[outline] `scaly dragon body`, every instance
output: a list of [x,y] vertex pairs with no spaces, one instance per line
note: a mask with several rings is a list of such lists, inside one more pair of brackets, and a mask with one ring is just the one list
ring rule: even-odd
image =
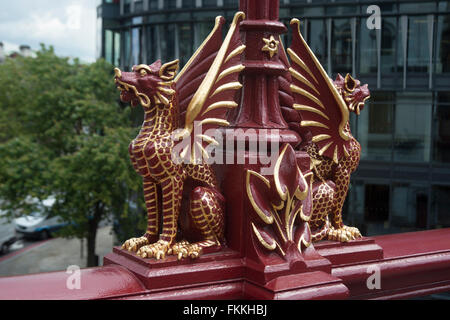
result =
[[[151,65],[138,65],[133,67],[132,72],[124,72],[115,68],[115,82],[121,93],[120,99],[124,102],[130,102],[132,106],[142,104],[145,114],[144,121],[138,136],[130,143],[129,150],[130,158],[137,173],[142,176],[145,202],[148,215],[147,231],[143,236],[127,240],[122,247],[144,258],[162,259],[167,255],[175,255],[179,259],[188,257],[195,258],[199,257],[205,247],[220,247],[224,242],[224,212],[225,200],[220,193],[214,172],[204,159],[208,155],[205,148],[216,142],[213,137],[208,135],[208,130],[227,125],[226,116],[228,110],[238,106],[234,99],[236,90],[241,88],[238,78],[243,67],[240,63],[240,56],[245,48],[240,41],[238,25],[244,13],[237,13],[226,37],[222,42],[223,18],[217,17],[214,29],[177,77],[179,60],[162,65],[159,60]],[[190,193],[190,206],[187,215],[187,230],[180,230],[185,225],[179,223],[184,185],[187,179],[191,179],[195,186]]]
[[331,80],[303,38],[299,29],[300,23],[297,19],[293,19],[290,24],[297,27],[293,34],[293,44],[287,51],[291,59],[292,65],[288,62],[286,54],[280,58],[289,70],[288,76],[280,77],[280,95],[283,99],[284,106],[282,110],[286,120],[292,129],[298,131],[304,140],[301,145],[301,149],[307,152],[311,159],[310,168],[313,173],[312,187],[313,193],[313,211],[309,222],[312,233],[312,241],[318,241],[324,239],[346,242],[362,236],[357,228],[344,225],[342,217],[342,208],[349,189],[350,177],[358,166],[361,153],[361,146],[351,133],[349,121],[349,111],[359,114],[370,95],[367,85],[362,86],[358,80],[354,79],[348,74],[345,78],[338,74],[336,81]]

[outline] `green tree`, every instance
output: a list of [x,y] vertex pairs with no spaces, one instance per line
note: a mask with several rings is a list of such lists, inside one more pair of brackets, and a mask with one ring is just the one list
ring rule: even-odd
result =
[[[130,108],[122,108],[117,100],[118,94],[113,82],[113,66],[101,59],[94,63],[86,65],[78,61],[56,56],[52,48],[42,46],[34,58],[22,58],[8,59],[0,68],[0,206],[11,218],[20,214],[25,214],[35,209],[36,203],[30,202],[31,198],[43,200],[53,196],[56,200],[49,213],[60,216],[68,225],[60,231],[61,236],[87,239],[87,266],[96,266],[95,241],[99,222],[104,219],[126,220],[131,200],[141,188],[141,182],[131,165],[128,154],[128,144],[138,131],[131,126]],[[142,208],[140,202],[136,208]]]

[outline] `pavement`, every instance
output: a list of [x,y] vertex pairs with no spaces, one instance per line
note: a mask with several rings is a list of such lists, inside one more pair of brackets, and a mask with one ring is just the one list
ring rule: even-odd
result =
[[[69,266],[76,265],[82,268],[86,268],[87,256],[87,248],[86,241],[83,241],[83,251],[81,245],[82,242],[78,239],[51,238],[47,240],[38,242],[0,257],[0,277],[20,275],[56,271],[66,271]],[[99,257],[99,264],[102,265],[103,261],[103,257],[112,251],[113,243],[113,233],[111,225],[99,228],[97,235],[96,253]]]

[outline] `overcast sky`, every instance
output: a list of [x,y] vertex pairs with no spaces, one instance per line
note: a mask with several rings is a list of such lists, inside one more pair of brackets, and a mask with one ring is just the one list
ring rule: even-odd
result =
[[97,31],[96,24],[96,7],[99,0],[13,0],[9,1],[3,0],[0,3],[0,42],[4,42],[5,52],[18,51],[19,45],[29,45],[34,51],[40,48],[39,44],[43,42],[46,46],[53,45],[57,54],[61,56],[77,57],[86,62],[93,62],[96,58],[96,37]]

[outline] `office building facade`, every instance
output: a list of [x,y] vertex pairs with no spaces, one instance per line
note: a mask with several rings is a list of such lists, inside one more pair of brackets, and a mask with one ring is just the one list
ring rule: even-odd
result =
[[[359,117],[351,115],[352,132],[361,143],[363,149],[360,167],[353,177],[349,194],[345,207],[347,223],[358,226],[367,235],[445,227],[450,227],[450,1],[397,1],[295,0],[281,0],[280,17],[287,26],[292,16],[301,19],[303,35],[316,55],[332,78],[338,73],[355,75],[363,83],[368,83],[371,91],[371,99]],[[98,8],[99,55],[125,70],[138,63],[151,63],[159,58],[165,62],[178,57],[183,65],[211,30],[216,16],[223,15],[229,22],[238,8],[238,0],[119,0],[104,0]],[[283,36],[286,45],[290,43],[290,34]],[[381,16],[379,26],[377,18],[378,9]]]

